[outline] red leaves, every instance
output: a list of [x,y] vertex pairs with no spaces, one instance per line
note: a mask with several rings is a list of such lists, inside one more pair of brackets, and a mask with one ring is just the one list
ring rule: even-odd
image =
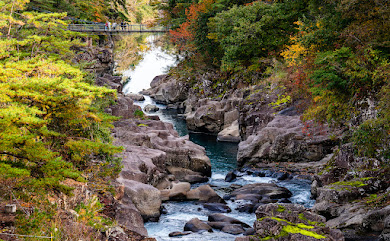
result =
[[194,30],[197,26],[197,20],[200,13],[204,13],[208,12],[211,8],[215,0],[206,0],[200,3],[194,3],[189,6],[186,10],[186,18],[187,16],[186,22],[182,23],[178,29],[174,30],[170,30],[171,41],[178,45],[181,50],[183,50],[187,48],[191,48],[190,42],[194,39]]

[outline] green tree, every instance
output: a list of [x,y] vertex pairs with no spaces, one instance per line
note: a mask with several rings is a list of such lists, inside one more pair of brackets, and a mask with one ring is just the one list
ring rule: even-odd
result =
[[272,4],[268,4],[263,2],[254,2],[253,4],[245,6],[234,6],[229,10],[218,13],[214,18],[210,19],[209,27],[210,29],[209,37],[219,43],[223,52],[223,56],[221,62],[221,66],[222,70],[237,70],[244,67],[249,67],[250,65],[257,64],[266,59],[274,57],[279,57],[280,52],[285,45],[289,43],[289,36],[294,33],[295,29],[294,19],[294,15],[285,11],[284,5],[276,3]]
[[32,177],[26,181],[30,187],[52,189],[68,192],[68,188],[60,184],[61,180],[68,178],[82,180],[79,172],[89,165],[89,160],[94,159],[104,162],[111,160],[110,156],[121,149],[110,145],[110,130],[112,117],[102,112],[103,98],[115,97],[115,92],[106,88],[92,86],[85,81],[85,75],[78,67],[71,64],[71,59],[73,55],[71,48],[80,44],[74,33],[66,30],[67,25],[62,19],[66,15],[55,13],[48,14],[23,11],[26,1],[7,0],[0,2],[0,6],[5,9],[0,16],[0,47],[0,119],[0,164],[7,167],[8,172],[19,172],[23,170]]

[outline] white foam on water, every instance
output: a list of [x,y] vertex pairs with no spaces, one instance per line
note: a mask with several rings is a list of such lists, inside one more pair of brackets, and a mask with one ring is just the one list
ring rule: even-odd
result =
[[276,178],[266,177],[250,176],[245,176],[241,177],[241,178],[249,183],[269,183],[276,180],[274,179]]
[[157,47],[153,45],[152,41],[154,36],[152,35],[146,38],[151,47],[148,51],[144,53],[144,58],[140,62],[135,68],[134,70],[130,69],[123,72],[123,77],[130,77],[130,81],[124,87],[123,93],[137,93],[145,89],[150,89],[150,84],[154,77],[160,75],[164,73],[168,66],[173,66],[177,60],[176,56],[171,55],[166,53],[161,47]]
[[224,180],[226,175],[217,173],[213,173],[211,177],[211,179],[216,180]]

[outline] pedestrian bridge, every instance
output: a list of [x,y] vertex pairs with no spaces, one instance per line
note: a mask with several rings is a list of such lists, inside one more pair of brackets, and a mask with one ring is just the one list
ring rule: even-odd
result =
[[123,26],[122,27],[119,23],[114,30],[112,26],[109,30],[105,25],[105,23],[97,23],[95,24],[69,24],[68,26],[68,30],[79,32],[89,32],[97,34],[119,34],[123,33],[144,32],[166,32],[169,30],[167,27],[159,26],[151,26],[140,24],[127,24]]

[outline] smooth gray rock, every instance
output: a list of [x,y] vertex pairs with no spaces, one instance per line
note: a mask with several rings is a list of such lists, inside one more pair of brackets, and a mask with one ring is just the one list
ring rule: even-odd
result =
[[232,124],[228,126],[218,133],[217,138],[218,141],[225,142],[240,142],[239,127],[238,122],[237,120],[232,123]]
[[129,93],[124,96],[131,98],[133,101],[144,101],[145,99],[144,95],[140,94],[133,93]]
[[204,206],[203,207],[211,211],[221,213],[227,213],[231,212],[231,211],[230,207],[225,204],[221,203],[206,203],[202,205]]
[[156,105],[148,104],[144,107],[143,111],[144,110],[146,112],[157,112],[159,109]]
[[245,231],[242,227],[241,225],[235,224],[231,224],[224,226],[222,230],[220,231],[227,233],[235,235],[241,234],[245,232]]
[[187,192],[187,199],[192,200],[196,200],[201,202],[210,203],[225,203],[225,201],[208,185],[203,185],[199,187],[191,190]]
[[160,217],[160,205],[161,207],[160,191],[152,186],[142,183],[130,180],[125,180],[121,178],[118,178],[118,182],[122,183],[124,186],[124,199],[130,199],[140,213],[144,220],[154,219]]
[[183,232],[175,231],[177,232],[173,232],[169,233],[169,237],[179,237],[191,234],[191,232],[187,231],[189,232]]
[[204,231],[213,232],[212,227],[210,226],[206,223],[202,221],[197,218],[194,218],[192,219],[186,223],[184,227],[184,231],[188,231],[197,232]]
[[207,221],[212,222],[228,223],[231,224],[238,224],[245,228],[249,228],[251,227],[247,224],[237,219],[221,214],[215,213],[217,214],[210,214]]

